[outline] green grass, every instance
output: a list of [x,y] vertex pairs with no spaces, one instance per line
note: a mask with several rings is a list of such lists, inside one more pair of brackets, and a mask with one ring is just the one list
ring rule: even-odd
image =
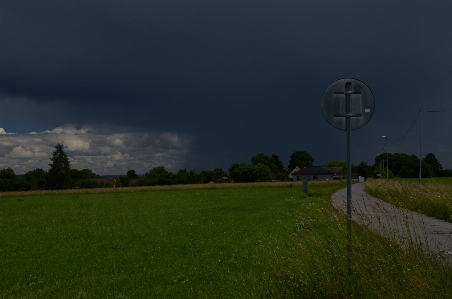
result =
[[395,179],[387,181],[383,180],[368,180],[365,185],[366,191],[370,194],[381,199],[400,207],[414,211],[452,223],[452,178],[431,178],[427,179],[423,179],[421,185],[417,179]]
[[308,196],[303,195],[300,185],[278,184],[232,185],[203,189],[192,187],[157,189],[121,189],[87,193],[83,191],[41,194],[1,194],[0,203],[0,298],[301,298],[447,298],[452,296],[452,272],[450,266],[433,261],[412,249],[402,250],[396,244],[375,235],[363,228],[354,225],[352,277],[347,276],[346,218],[334,209],[329,200],[332,193],[346,185],[336,182],[311,184]]

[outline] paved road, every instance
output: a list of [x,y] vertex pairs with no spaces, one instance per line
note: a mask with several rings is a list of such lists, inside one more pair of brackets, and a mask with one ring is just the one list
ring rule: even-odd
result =
[[[365,192],[362,183],[352,185],[352,217],[353,221],[367,226],[378,233],[399,241],[402,245],[410,243],[420,247],[424,250],[435,254],[440,253],[452,263],[452,223],[450,223],[397,207],[374,197]],[[333,206],[346,213],[346,203],[347,191],[346,188],[332,194],[332,200]]]

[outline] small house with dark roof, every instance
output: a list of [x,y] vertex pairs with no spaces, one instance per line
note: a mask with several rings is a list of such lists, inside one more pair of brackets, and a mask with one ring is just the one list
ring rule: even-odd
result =
[[343,167],[321,167],[324,169],[329,171],[333,173],[333,177],[335,177],[339,178],[344,176],[343,169]]
[[292,173],[294,183],[296,181],[301,181],[303,177],[307,177],[309,179],[307,180],[316,181],[321,181],[332,180],[333,178],[333,174],[332,172],[321,167],[315,166],[309,166],[311,167],[306,167],[298,171]]
[[117,178],[108,177],[110,178],[94,178],[88,179],[99,184],[102,186],[110,186],[115,187],[116,179]]
[[290,172],[291,173],[287,176],[291,179],[293,179],[293,173],[297,171],[301,170],[301,168],[297,166]]
[[228,178],[226,177],[222,177],[218,178],[215,182],[216,183],[228,183],[230,182]]

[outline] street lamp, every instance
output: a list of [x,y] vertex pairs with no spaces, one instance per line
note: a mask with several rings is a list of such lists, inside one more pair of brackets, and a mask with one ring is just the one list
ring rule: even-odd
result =
[[420,109],[420,140],[419,138],[420,143],[420,147],[419,162],[419,183],[422,183],[422,109]]
[[382,166],[382,160],[380,154],[377,154],[377,157],[379,161],[379,173],[376,175],[380,178],[381,178]]
[[386,150],[387,140],[387,136],[382,136],[382,138],[385,138],[385,150],[387,158],[386,161],[387,159],[386,163],[387,171],[387,176],[386,180],[388,181],[389,164],[388,154]]

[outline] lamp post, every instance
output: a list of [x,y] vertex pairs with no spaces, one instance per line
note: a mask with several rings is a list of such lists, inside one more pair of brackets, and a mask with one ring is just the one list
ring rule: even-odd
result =
[[381,151],[382,153],[381,154],[377,154],[377,157],[379,157],[380,164],[379,168],[380,178],[384,177],[383,176],[383,171],[385,166],[384,155],[384,149],[382,146]]
[[379,178],[381,178],[382,160],[380,154],[377,154],[377,155],[379,162],[379,173],[376,175],[379,176]]
[[422,183],[422,162],[421,164],[422,160],[422,109],[420,109],[420,147],[419,164],[419,183]]
[[386,180],[388,181],[389,164],[388,154],[386,150],[387,140],[387,136],[382,136],[382,138],[385,138],[385,145],[386,159],[387,157],[386,161],[387,175]]

